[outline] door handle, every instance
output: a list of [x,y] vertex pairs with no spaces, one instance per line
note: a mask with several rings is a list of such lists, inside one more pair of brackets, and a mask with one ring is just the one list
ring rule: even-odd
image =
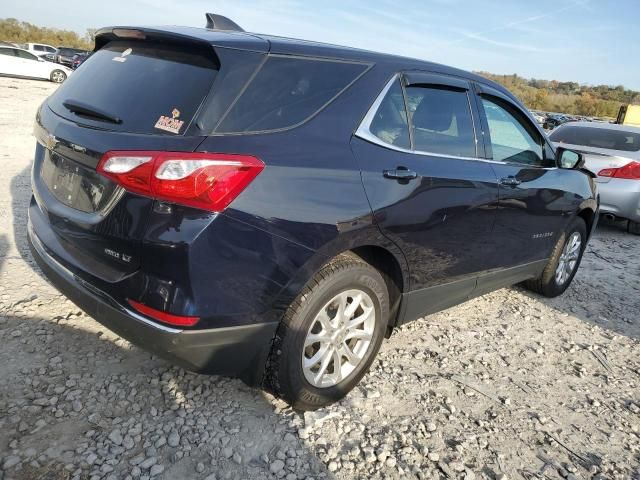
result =
[[500,179],[500,184],[507,186],[517,186],[521,184],[521,181],[514,177],[514,176],[511,176]]
[[383,174],[385,178],[400,180],[406,180],[404,181],[411,180],[417,178],[417,173],[404,167],[399,166],[394,170],[384,170]]

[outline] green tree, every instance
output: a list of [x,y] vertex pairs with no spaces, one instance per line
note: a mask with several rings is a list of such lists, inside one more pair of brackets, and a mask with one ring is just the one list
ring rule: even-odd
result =
[[622,104],[635,103],[640,104],[640,92],[626,89],[620,85],[615,86],[603,85],[593,86],[581,85],[576,82],[559,82],[555,80],[527,79],[514,75],[496,75],[485,72],[478,73],[505,86],[529,108],[547,111],[581,115],[610,117],[614,118]]
[[45,43],[56,47],[60,46],[80,48],[89,50],[94,48],[93,39],[84,38],[73,31],[44,27],[40,27],[26,22],[22,22],[14,18],[0,19],[0,40],[16,43]]

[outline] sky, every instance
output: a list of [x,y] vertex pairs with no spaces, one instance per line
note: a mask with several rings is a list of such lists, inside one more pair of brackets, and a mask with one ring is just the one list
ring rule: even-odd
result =
[[403,0],[325,0],[315,1],[293,0],[106,0],[60,0],[61,7],[51,8],[51,0],[10,0],[2,8],[1,17],[12,17],[38,25],[74,30],[84,34],[86,29],[114,25],[174,25],[205,26],[205,11],[226,15],[248,31],[308,39],[429,60],[469,70],[505,74],[517,74],[524,77],[592,84],[622,85],[640,91],[640,37],[638,33],[640,14],[640,0]]

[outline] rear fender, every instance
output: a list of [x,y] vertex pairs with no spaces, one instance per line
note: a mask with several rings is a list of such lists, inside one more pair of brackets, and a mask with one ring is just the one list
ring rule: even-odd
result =
[[291,304],[302,291],[304,287],[324,265],[334,258],[344,253],[358,248],[371,246],[383,248],[389,252],[399,264],[405,289],[409,282],[408,265],[405,257],[398,247],[384,236],[375,225],[354,231],[342,234],[316,251],[296,273],[282,290],[273,303],[273,309],[279,312],[280,318]]

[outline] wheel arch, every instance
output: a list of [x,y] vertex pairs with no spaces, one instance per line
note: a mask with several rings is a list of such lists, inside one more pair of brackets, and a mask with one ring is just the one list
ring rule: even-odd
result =
[[595,210],[588,206],[578,210],[577,217],[583,219],[586,225],[587,229],[587,237],[590,237],[594,227],[596,220],[596,215]]
[[397,246],[381,235],[376,237],[376,241],[355,241],[339,242],[326,245],[318,251],[300,267],[297,273],[286,285],[273,306],[284,312],[300,293],[309,280],[313,278],[320,269],[335,258],[342,255],[353,255],[372,266],[382,273],[386,283],[390,298],[390,315],[387,334],[390,334],[391,329],[395,326],[403,293],[409,290],[409,267],[405,256]]
[[389,295],[390,314],[387,326],[387,336],[389,336],[392,328],[396,325],[402,294],[406,291],[402,265],[396,257],[388,250],[382,247],[374,245],[364,245],[350,250],[346,253],[352,254],[357,256],[383,274]]

